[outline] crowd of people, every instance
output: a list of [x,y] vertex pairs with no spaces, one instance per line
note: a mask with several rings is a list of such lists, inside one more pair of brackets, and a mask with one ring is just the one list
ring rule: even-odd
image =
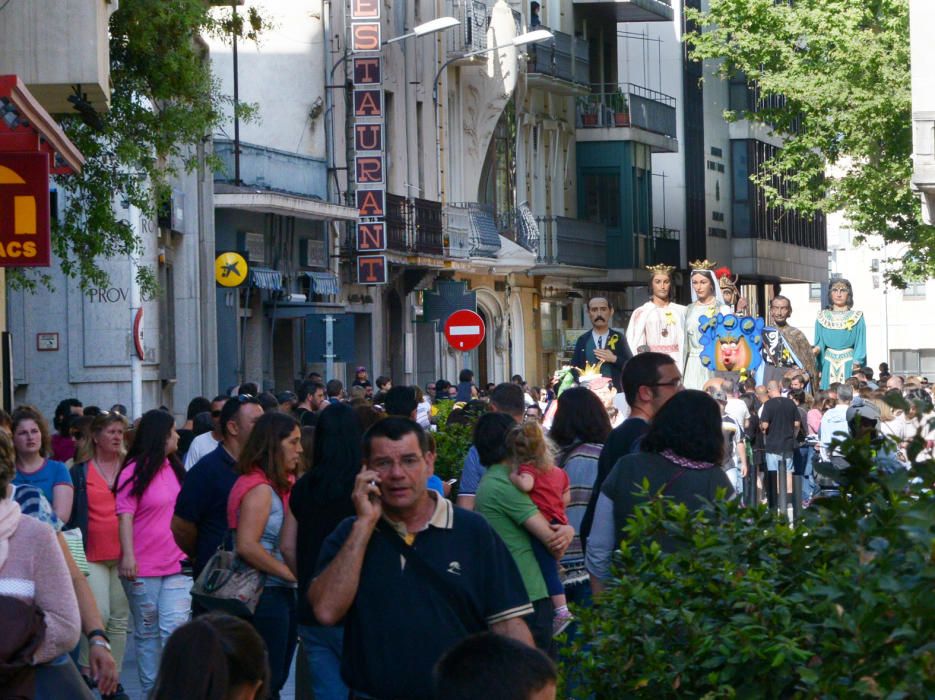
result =
[[[279,698],[298,649],[315,698],[547,698],[556,696],[555,645],[575,622],[574,605],[587,605],[614,580],[614,553],[627,519],[643,499],[661,493],[694,509],[715,498],[775,501],[792,489],[775,475],[802,476],[806,502],[820,490],[812,468],[818,459],[847,468],[838,444],[843,436],[871,434],[877,463],[884,470],[907,466],[906,445],[920,434],[932,454],[932,392],[926,380],[855,365],[852,376],[815,393],[806,390],[807,378],[794,372],[763,384],[713,376],[701,390],[684,389],[681,367],[671,353],[645,350],[618,363],[623,337],[608,325],[605,336],[581,348],[611,364],[611,371],[563,371],[532,388],[519,375],[502,384],[478,387],[470,370],[420,387],[395,385],[389,376],[370,382],[366,368],[358,368],[350,388],[312,374],[294,391],[260,392],[255,384],[242,384],[226,395],[193,398],[181,428],[166,408],[151,409],[131,423],[119,403],[104,411],[68,398],[55,408],[52,433],[42,412],[28,405],[0,417],[0,603],[6,626],[0,649],[0,685],[21,688],[25,697],[89,697],[93,687],[105,698],[127,698],[119,676],[130,629],[145,698]],[[210,576],[217,552],[230,552],[242,570],[260,574],[256,598],[241,619],[226,615],[210,596],[192,597],[193,584]],[[473,438],[459,479],[443,483],[434,473],[439,420],[472,424]],[[664,550],[677,544],[660,537]]]

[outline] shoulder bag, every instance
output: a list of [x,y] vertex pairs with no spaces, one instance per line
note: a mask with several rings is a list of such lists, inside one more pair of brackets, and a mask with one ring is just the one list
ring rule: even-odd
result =
[[229,530],[226,540],[231,540],[231,548],[227,549],[224,542],[211,557],[193,585],[191,592],[192,598],[206,610],[223,612],[239,617],[250,617],[254,613],[265,585],[265,574],[251,566],[237,556],[232,543],[233,530]]

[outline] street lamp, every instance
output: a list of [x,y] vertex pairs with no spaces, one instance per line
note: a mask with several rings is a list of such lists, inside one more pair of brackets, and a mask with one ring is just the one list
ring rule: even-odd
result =
[[476,50],[457,55],[443,63],[435,75],[433,82],[433,106],[435,121],[437,169],[437,190],[441,199],[441,146],[439,128],[439,113],[438,90],[439,80],[443,71],[454,62],[511,47],[520,47],[525,45],[547,41],[554,39],[554,35],[550,31],[543,29],[538,29],[515,36],[510,43]]
[[388,40],[383,42],[383,45],[387,45],[413,37],[417,37],[442,31],[459,25],[461,21],[450,16],[436,18],[416,26],[411,32]]

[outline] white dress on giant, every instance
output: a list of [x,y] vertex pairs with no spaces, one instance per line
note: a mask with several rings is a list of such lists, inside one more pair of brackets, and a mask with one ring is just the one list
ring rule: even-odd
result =
[[711,278],[716,297],[708,304],[699,303],[696,294],[692,288],[692,296],[693,302],[687,306],[685,316],[685,343],[684,362],[682,371],[684,388],[702,390],[706,382],[714,376],[714,371],[708,369],[702,364],[701,357],[702,347],[700,341],[701,337],[700,320],[702,316],[710,317],[718,313],[727,314],[732,313],[731,308],[724,303],[719,284],[713,270],[693,270],[691,274],[703,273]]

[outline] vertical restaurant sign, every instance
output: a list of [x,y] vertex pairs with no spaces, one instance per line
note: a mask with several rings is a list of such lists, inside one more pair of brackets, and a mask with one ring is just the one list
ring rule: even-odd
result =
[[351,40],[353,81],[354,155],[352,171],[348,174],[353,178],[358,216],[356,237],[358,284],[385,284],[387,280],[387,263],[385,255],[373,255],[386,249],[385,216],[386,212],[385,105],[382,83],[382,30],[380,10],[382,0],[351,0]]
[[50,253],[49,156],[45,153],[0,153],[0,267],[37,267],[50,265]]

